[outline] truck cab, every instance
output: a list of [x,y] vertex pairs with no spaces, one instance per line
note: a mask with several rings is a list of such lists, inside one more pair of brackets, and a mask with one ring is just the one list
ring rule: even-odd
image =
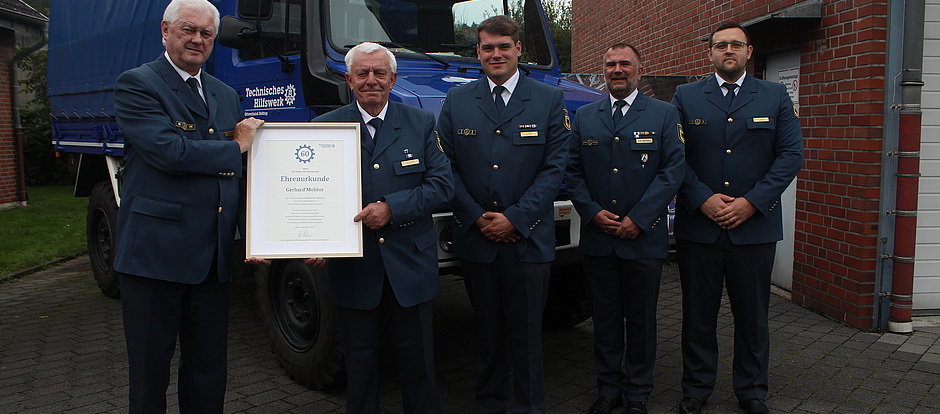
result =
[[[522,25],[523,54],[519,67],[525,76],[564,90],[568,112],[573,116],[579,107],[604,96],[597,91],[563,79],[541,0],[212,0],[223,17],[216,48],[204,69],[237,90],[246,117],[252,116],[271,122],[305,122],[354,100],[344,79],[346,50],[363,41],[373,41],[389,48],[396,55],[399,76],[389,99],[439,113],[448,89],[485,76],[475,55],[476,25],[489,16],[507,13]],[[49,64],[49,98],[53,108],[53,144],[59,153],[78,160],[75,196],[89,196],[87,231],[90,257],[98,285],[107,296],[117,297],[120,292],[112,265],[115,220],[120,198],[123,140],[114,118],[114,81],[121,72],[155,59],[163,51],[159,29],[165,2],[87,1],[52,0],[51,9]],[[243,271],[255,277],[260,313],[278,359],[292,377],[314,388],[324,387],[338,378],[342,365],[342,353],[325,271],[304,266],[299,260],[279,260],[268,266]],[[556,247],[559,257],[553,270],[545,321],[556,328],[581,322],[590,314],[577,251],[580,221],[562,187],[555,202]],[[438,253],[441,274],[460,274],[459,263],[450,251],[450,211],[434,213],[439,240]],[[85,25],[108,15],[108,25]]]

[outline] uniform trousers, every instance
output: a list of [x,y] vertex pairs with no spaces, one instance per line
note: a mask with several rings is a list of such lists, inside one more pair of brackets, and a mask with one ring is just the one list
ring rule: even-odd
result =
[[542,345],[542,316],[546,302],[551,263],[529,263],[520,261],[514,243],[501,243],[495,261],[488,263],[479,263],[462,260],[465,284],[473,307],[480,337],[476,392],[476,412],[480,414],[505,413],[507,402],[507,391],[510,359],[513,367],[515,396],[512,406],[512,413],[545,413],[544,375]]
[[403,410],[404,414],[437,414],[441,412],[434,358],[432,307],[431,301],[408,307],[401,307],[386,277],[381,301],[377,309],[363,310],[336,306],[341,326],[347,372],[347,414],[381,414],[379,399],[379,355],[381,350],[383,326],[388,326],[391,330],[398,361]]
[[682,290],[683,315],[682,332],[683,372],[682,385],[684,396],[706,401],[713,391],[717,374],[718,348],[716,331],[718,313],[721,305],[723,283],[727,291],[734,322],[734,355],[732,367],[732,381],[735,394],[741,400],[766,398],[768,385],[769,345],[769,329],[768,320],[770,285],[775,253],[775,243],[736,245],[731,242],[728,232],[723,230],[715,243],[705,244],[679,239],[677,245],[678,260]]
[[656,356],[657,334],[656,312],[662,272],[663,259],[623,259],[614,254],[606,256],[585,256],[583,263],[591,291],[594,329],[595,361],[598,376],[597,380],[599,396],[618,399],[622,396],[629,401],[646,401],[653,389],[653,372]]
[[177,389],[180,413],[221,413],[223,410],[227,371],[227,337],[229,302],[229,283],[218,281],[217,268],[213,265],[205,281],[194,285],[172,282],[120,273],[122,311],[129,368],[129,413],[166,413],[166,393],[170,378],[170,366],[178,338],[180,350]]

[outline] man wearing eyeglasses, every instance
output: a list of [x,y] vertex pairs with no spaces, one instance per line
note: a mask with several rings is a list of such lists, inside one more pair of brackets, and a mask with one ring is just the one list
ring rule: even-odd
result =
[[768,413],[765,401],[768,388],[769,339],[768,316],[770,284],[776,242],[782,239],[781,195],[803,165],[803,147],[799,120],[784,85],[757,79],[746,73],[746,65],[754,50],[746,30],[738,24],[729,22],[718,26],[710,37],[708,56],[717,71],[713,77],[678,87],[672,102],[679,110],[685,133],[687,168],[677,199],[675,233],[682,290],[683,312],[682,346],[683,354],[683,399],[678,408],[680,413],[699,413],[713,391],[717,374],[718,348],[716,336],[717,316],[721,304],[723,283],[727,291],[734,319],[734,359],[732,367],[732,384],[740,405],[749,413]]
[[518,60],[522,53],[519,25],[507,16],[495,16],[481,22],[478,28],[477,54],[486,77],[449,90],[439,118],[438,130],[444,152],[451,160],[456,188],[452,205],[454,213],[454,250],[460,259],[466,286],[474,309],[480,336],[480,352],[476,388],[476,413],[505,413],[507,406],[507,387],[511,360],[515,380],[513,410],[517,413],[545,413],[545,398],[542,359],[542,315],[546,300],[551,261],[555,258],[553,201],[561,184],[566,163],[570,124],[561,90],[530,79],[519,72]]

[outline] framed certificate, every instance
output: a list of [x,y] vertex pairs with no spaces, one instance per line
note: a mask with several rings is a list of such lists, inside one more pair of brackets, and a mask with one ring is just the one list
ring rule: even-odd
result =
[[269,259],[286,258],[334,257],[362,257],[362,225],[352,220],[361,209],[361,195],[359,123],[266,123],[256,131],[256,137],[248,155],[246,256]]

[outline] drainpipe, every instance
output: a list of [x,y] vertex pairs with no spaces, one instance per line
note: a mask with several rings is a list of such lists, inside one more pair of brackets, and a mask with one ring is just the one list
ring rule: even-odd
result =
[[22,134],[22,126],[18,109],[19,103],[19,90],[16,66],[18,61],[35,52],[45,46],[47,42],[47,34],[46,30],[42,30],[40,40],[35,44],[15,55],[11,61],[9,71],[11,78],[11,92],[12,112],[15,160],[15,165],[17,180],[17,200],[24,206],[28,200],[25,171],[24,146]]
[[898,141],[898,160],[895,233],[894,238],[893,268],[890,299],[890,316],[888,324],[889,331],[897,333],[912,333],[912,300],[914,276],[914,257],[916,237],[917,202],[918,196],[922,112],[921,107],[921,90],[924,85],[922,78],[925,2],[921,0],[905,0],[901,78],[901,103],[894,109],[900,109]]

